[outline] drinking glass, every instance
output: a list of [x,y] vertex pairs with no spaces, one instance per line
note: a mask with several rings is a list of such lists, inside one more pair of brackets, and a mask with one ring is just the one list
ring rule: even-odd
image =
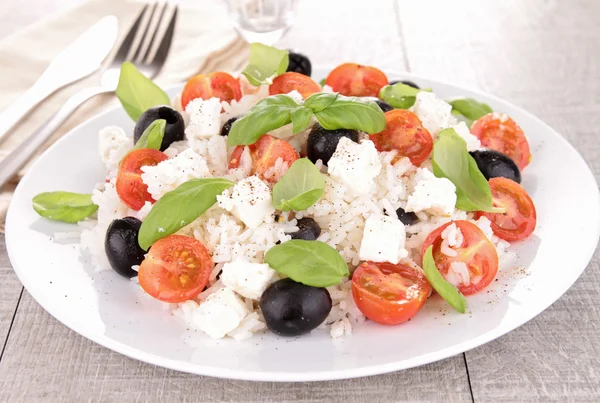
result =
[[279,41],[291,26],[293,22],[297,0],[225,0],[228,6],[229,14],[234,27],[243,38],[250,43],[255,42],[260,42],[268,45],[272,45]]

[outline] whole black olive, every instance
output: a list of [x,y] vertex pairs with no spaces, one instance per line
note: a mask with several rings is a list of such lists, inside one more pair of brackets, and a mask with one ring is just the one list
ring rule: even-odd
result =
[[380,108],[384,113],[386,112],[394,109],[391,105],[384,101],[378,98],[374,97],[364,97],[367,99],[373,101],[378,104],[378,105]]
[[130,278],[137,276],[137,272],[131,268],[134,265],[140,265],[144,259],[145,251],[138,245],[138,235],[141,224],[141,221],[133,217],[127,217],[120,219],[114,219],[108,228],[105,239],[105,252],[111,266],[116,272],[125,277]]
[[233,117],[226,121],[223,126],[220,133],[221,136],[228,136],[229,133],[231,129],[232,125],[239,117]]
[[319,326],[328,316],[332,307],[332,301],[328,289],[308,286],[287,278],[278,281],[270,285],[261,296],[259,304],[267,326],[272,332],[284,336],[297,336],[311,331]]
[[390,85],[393,85],[399,83],[399,82],[416,89],[420,89],[420,87],[418,85],[411,81],[407,80],[395,80],[390,82]]
[[312,66],[310,61],[307,56],[302,54],[293,52],[289,52],[289,62],[287,72],[296,72],[310,77],[312,72]]
[[474,159],[479,169],[487,180],[496,177],[505,177],[519,183],[521,182],[521,174],[519,169],[515,162],[511,158],[504,154],[494,150],[488,149],[471,151],[470,154]]
[[183,118],[180,113],[168,106],[156,106],[147,110],[141,115],[136,124],[134,130],[134,145],[139,139],[150,124],[156,120],[160,119],[164,119],[166,123],[165,131],[162,143],[160,149],[162,151],[166,150],[173,142],[184,140],[185,134],[185,126]]
[[414,224],[418,222],[420,220],[414,212],[407,212],[402,208],[397,208],[396,213],[398,218],[404,225],[409,226]]
[[306,217],[298,220],[297,224],[298,230],[292,233],[288,233],[292,239],[311,240],[316,240],[319,236],[321,232],[321,228],[318,224],[313,218]]
[[309,134],[307,142],[307,158],[315,164],[317,160],[321,159],[324,165],[326,165],[335,151],[339,142],[342,137],[346,137],[355,142],[358,142],[359,136],[357,130],[344,129],[326,130],[318,123],[314,125]]

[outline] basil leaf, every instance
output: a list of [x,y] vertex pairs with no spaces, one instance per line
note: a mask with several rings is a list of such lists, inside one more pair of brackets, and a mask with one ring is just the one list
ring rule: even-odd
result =
[[60,191],[54,192],[46,192],[36,195],[32,200],[33,209],[41,216],[49,219],[71,223],[76,223],[91,215],[97,211],[98,206],[93,203],[91,194],[83,194]]
[[466,119],[469,126],[473,123],[472,122],[489,113],[493,112],[492,108],[488,105],[484,103],[481,103],[476,100],[472,98],[466,98],[462,99],[458,99],[447,102],[452,106],[452,113],[455,115],[462,115]]
[[131,151],[138,149],[145,148],[149,148],[159,150],[161,146],[165,132],[166,124],[166,119],[159,119],[152,122],[144,131],[134,146]]
[[467,302],[463,294],[452,284],[444,279],[438,270],[433,259],[432,246],[429,246],[423,258],[423,267],[427,280],[435,290],[444,300],[458,311],[463,314],[466,312]]
[[144,111],[152,107],[159,105],[170,105],[170,100],[167,94],[149,79],[139,72],[135,66],[129,62],[122,63],[116,94],[127,114],[136,122]]
[[235,121],[232,126],[227,140],[229,147],[240,145],[249,145],[254,143],[263,135],[270,131],[281,127],[292,122],[291,113],[299,107],[295,100],[289,96],[281,94],[279,95],[271,96],[260,101],[241,118]]
[[196,219],[217,202],[216,196],[235,184],[228,180],[220,178],[201,178],[193,179],[182,184],[174,190],[163,195],[154,205],[146,218],[142,223],[138,237],[138,242],[141,248],[146,250],[156,241],[176,232]]
[[326,85],[326,78],[324,78],[320,80],[319,83],[320,86],[323,87]]
[[313,114],[311,110],[302,106],[295,109],[291,112],[291,119],[293,126],[293,134],[296,134],[308,128],[310,124]]
[[348,267],[344,260],[337,250],[325,243],[319,241],[291,240],[275,246],[269,249],[265,256],[264,261],[277,272],[287,276],[293,280],[310,286],[319,287],[325,287],[337,284],[345,277],[349,275]]
[[397,84],[384,86],[380,91],[379,98],[383,100],[395,108],[400,109],[407,109],[414,105],[416,99],[416,95],[423,90],[412,87],[402,83],[395,83]]
[[440,132],[433,148],[432,163],[435,176],[447,178],[455,185],[457,197],[456,207],[462,210],[469,211],[504,212],[504,209],[493,207],[492,196],[488,182],[480,171],[475,161],[467,151],[465,140],[460,137],[454,129],[448,128]]
[[385,115],[374,101],[356,97],[348,97],[333,93],[319,93],[311,95],[305,102],[304,106],[311,109],[321,126],[327,130],[333,130],[341,128],[359,130],[371,134],[378,133],[385,129],[386,125]]
[[256,86],[263,84],[272,84],[272,79],[286,72],[289,62],[289,56],[288,51],[282,50],[259,43],[252,43],[250,46],[250,52],[249,63],[242,73],[248,80],[252,84]]
[[322,195],[325,185],[325,181],[321,173],[309,159],[303,158],[295,161],[279,181],[274,185],[273,189],[272,198],[274,206],[279,210],[284,211],[288,211],[292,210],[299,211],[305,210],[319,200]]

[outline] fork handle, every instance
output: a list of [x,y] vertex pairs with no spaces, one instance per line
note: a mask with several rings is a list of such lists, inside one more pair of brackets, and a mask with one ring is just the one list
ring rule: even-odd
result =
[[83,104],[88,100],[98,94],[112,92],[111,90],[103,87],[85,88],[69,98],[56,114],[46,121],[39,129],[26,139],[14,150],[0,162],[0,187],[10,180],[31,158],[62,124]]

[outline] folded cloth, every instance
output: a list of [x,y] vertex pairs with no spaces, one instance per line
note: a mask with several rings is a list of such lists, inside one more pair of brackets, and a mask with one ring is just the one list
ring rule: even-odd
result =
[[[56,55],[90,26],[106,15],[116,15],[119,21],[119,34],[122,39],[143,7],[143,2],[128,0],[89,0],[77,6],[63,11],[0,41],[0,113],[13,102],[35,82]],[[195,74],[217,70],[230,71],[241,71],[248,57],[248,46],[244,40],[238,37],[232,28],[222,3],[214,0],[196,0],[180,3],[174,38],[166,64],[155,81],[162,86],[183,82]],[[0,144],[0,159],[10,157],[10,152],[55,113],[69,97],[81,89],[99,84],[99,73],[94,75],[59,91],[45,100],[13,128],[8,138]],[[75,126],[118,103],[113,95],[102,95],[92,99],[71,116],[46,145],[44,149]],[[15,186],[27,168],[26,166],[19,175],[0,191],[0,231],[3,231],[5,216]]]

